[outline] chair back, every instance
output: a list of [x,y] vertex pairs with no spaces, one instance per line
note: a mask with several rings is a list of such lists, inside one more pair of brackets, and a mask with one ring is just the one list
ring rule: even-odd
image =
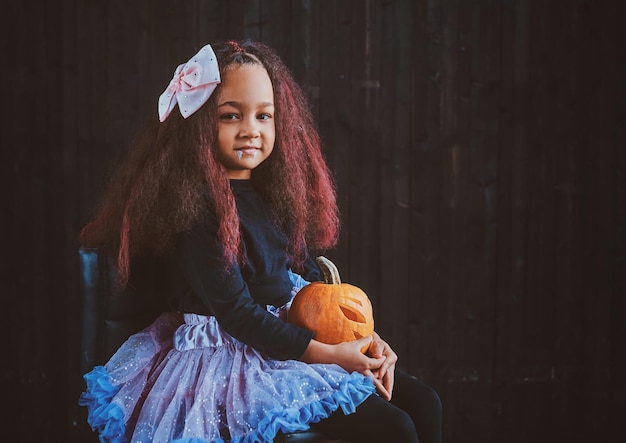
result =
[[110,254],[96,248],[79,248],[79,260],[82,289],[82,322],[81,367],[82,373],[86,373],[96,365],[103,365],[128,337],[148,326],[161,313],[169,309],[163,283],[163,273],[159,271],[158,261],[142,262],[133,263],[133,278],[125,288],[121,289],[115,284],[117,273],[116,261]]

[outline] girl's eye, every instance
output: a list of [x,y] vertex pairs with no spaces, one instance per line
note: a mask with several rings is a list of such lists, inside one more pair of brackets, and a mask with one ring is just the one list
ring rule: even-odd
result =
[[268,120],[272,118],[272,115],[268,113],[261,113],[257,118],[261,120]]
[[238,118],[237,114],[231,113],[225,113],[220,115],[220,119],[223,120],[234,120]]

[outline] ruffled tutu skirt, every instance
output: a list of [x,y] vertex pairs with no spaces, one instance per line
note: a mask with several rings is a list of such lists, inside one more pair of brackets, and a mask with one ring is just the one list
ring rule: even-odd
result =
[[192,443],[225,442],[272,442],[278,432],[288,433],[308,429],[309,425],[329,416],[332,412],[340,408],[347,414],[354,412],[357,406],[375,391],[372,381],[357,372],[350,374],[337,365],[308,364],[295,360],[273,360],[234,338],[221,329],[215,318],[193,314],[164,313],[148,328],[130,337],[104,366],[97,366],[84,376],[87,386],[78,403],[88,407],[88,422],[99,434],[101,442],[178,442]]

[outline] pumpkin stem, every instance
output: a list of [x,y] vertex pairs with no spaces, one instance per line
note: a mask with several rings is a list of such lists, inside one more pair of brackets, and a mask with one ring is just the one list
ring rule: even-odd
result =
[[333,262],[323,256],[319,256],[315,259],[322,273],[324,280],[325,284],[341,284],[340,276],[337,268]]

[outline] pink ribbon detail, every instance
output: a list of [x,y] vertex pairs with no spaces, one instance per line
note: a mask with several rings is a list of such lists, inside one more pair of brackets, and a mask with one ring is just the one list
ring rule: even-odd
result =
[[159,97],[158,106],[159,118],[162,123],[178,103],[182,116],[186,118],[195,112],[206,102],[221,80],[216,56],[211,46],[206,45],[186,63],[178,66],[170,83],[165,91]]

